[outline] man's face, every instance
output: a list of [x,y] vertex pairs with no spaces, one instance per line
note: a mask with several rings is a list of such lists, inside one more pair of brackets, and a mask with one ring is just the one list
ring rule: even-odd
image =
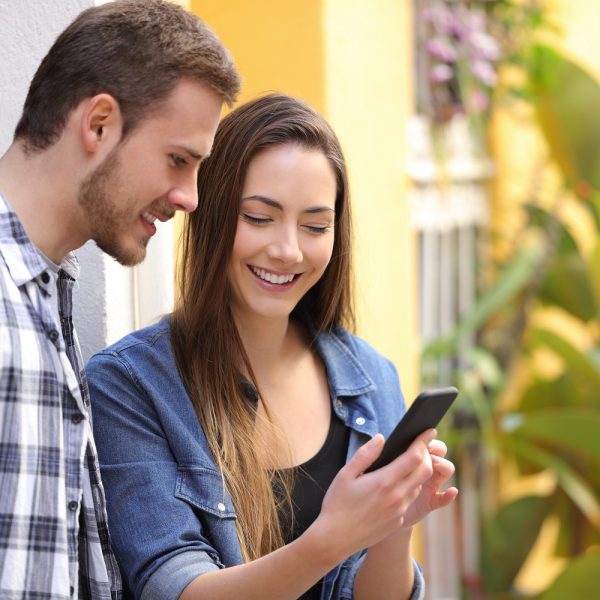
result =
[[141,262],[145,256],[147,243],[156,231],[155,221],[168,221],[178,209],[189,213],[197,207],[197,172],[201,160],[209,154],[221,113],[222,101],[219,95],[203,83],[187,80],[181,80],[159,109],[142,122],[127,138],[116,146],[106,158],[83,182],[79,191],[79,200],[88,237],[94,240],[100,248],[124,265],[130,266]]

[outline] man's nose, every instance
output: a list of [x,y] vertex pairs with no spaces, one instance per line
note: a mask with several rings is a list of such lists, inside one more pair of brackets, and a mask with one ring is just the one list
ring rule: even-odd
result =
[[178,210],[189,213],[197,209],[198,201],[197,180],[195,174],[193,178],[188,178],[188,181],[181,183],[169,191],[168,198],[169,202]]

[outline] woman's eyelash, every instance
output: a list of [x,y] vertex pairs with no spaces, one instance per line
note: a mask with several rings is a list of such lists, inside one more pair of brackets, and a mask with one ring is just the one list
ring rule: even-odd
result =
[[[261,225],[270,223],[274,220],[269,217],[258,217],[245,213],[241,213],[241,217],[243,220],[252,224]],[[326,226],[306,225],[301,226],[307,231],[311,233],[318,234],[324,234],[331,230],[331,226],[327,225]]]
[[242,213],[242,218],[247,221],[251,223],[258,224],[262,224],[267,223],[271,221],[271,219],[267,217],[257,217],[250,215],[246,213]]
[[316,233],[321,234],[327,233],[330,229],[330,227],[328,226],[316,226],[306,225],[305,228],[312,233]]

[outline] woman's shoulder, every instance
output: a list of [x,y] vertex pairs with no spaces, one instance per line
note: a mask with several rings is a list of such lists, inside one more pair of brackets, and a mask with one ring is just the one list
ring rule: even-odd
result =
[[165,317],[156,323],[130,333],[116,342],[93,355],[86,364],[86,371],[89,382],[104,381],[110,386],[112,380],[134,381],[139,386],[145,387],[154,382],[158,385],[162,380],[176,386],[179,380],[177,368],[171,348],[169,319]]
[[170,353],[170,323],[168,317],[163,317],[160,321],[130,333],[119,340],[96,353],[91,357],[90,362],[94,362],[108,356],[119,357],[125,359],[133,356]]

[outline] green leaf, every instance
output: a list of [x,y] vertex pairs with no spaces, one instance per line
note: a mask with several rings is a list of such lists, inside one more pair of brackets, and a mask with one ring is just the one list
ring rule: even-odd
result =
[[590,599],[598,598],[598,573],[600,570],[600,552],[596,550],[588,553],[572,561],[560,574],[549,588],[540,596],[540,600]]
[[554,553],[557,557],[570,558],[579,555],[586,549],[592,546],[598,546],[600,539],[600,532],[594,528],[590,527],[588,521],[578,508],[574,506],[569,497],[559,488],[553,493],[554,499],[554,504],[553,513],[558,521],[559,527]]
[[600,241],[599,239],[590,255],[587,265],[588,273],[591,289],[595,299],[597,311],[596,317],[600,322]]
[[483,527],[482,572],[485,582],[485,589],[490,592],[502,592],[510,589],[516,577],[539,534],[540,529],[548,514],[551,503],[549,498],[541,496],[528,496],[503,505],[490,519],[485,522]]
[[514,431],[521,437],[525,437],[531,441],[540,442],[559,451],[567,451],[579,455],[600,459],[600,414],[597,410],[581,408],[559,408],[521,414],[520,424]]
[[501,274],[497,282],[483,293],[477,302],[474,308],[464,319],[460,324],[455,336],[459,339],[464,335],[471,333],[481,327],[493,313],[503,307],[523,290],[529,282],[539,263],[541,251],[537,245],[530,245],[519,250]]
[[600,397],[593,403],[589,402],[590,398],[584,394],[578,385],[578,380],[574,378],[570,372],[568,371],[562,373],[556,378],[549,380],[541,378],[534,379],[529,387],[525,389],[520,397],[518,406],[520,411],[525,413],[535,411],[542,409],[566,407],[589,406],[595,406],[600,409]]
[[548,143],[552,155],[563,172],[567,181],[581,197],[589,197],[592,191],[590,188],[600,189],[600,154],[598,147],[600,136],[600,120],[598,116],[598,106],[600,106],[600,86],[593,77],[576,64],[547,46],[539,45],[535,50],[533,63],[530,75],[536,98],[535,106],[542,131]]
[[496,282],[481,295],[473,309],[466,315],[451,335],[441,339],[434,340],[425,347],[423,353],[423,359],[430,359],[442,356],[454,351],[462,338],[481,328],[491,315],[504,307],[520,293],[530,281],[539,263],[541,256],[541,250],[536,244],[520,249],[501,274]]
[[555,474],[561,487],[579,509],[583,512],[590,523],[596,528],[600,530],[600,506],[595,492],[584,478],[571,467],[569,463],[560,457],[537,446],[528,439],[519,437],[518,432],[505,436],[502,443],[505,449],[516,455],[538,464],[541,468],[549,470]]
[[544,347],[552,351],[564,361],[566,369],[571,371],[572,375],[583,381],[586,385],[596,390],[600,389],[600,371],[596,363],[592,358],[587,356],[564,338],[555,333],[545,329],[537,329],[529,333],[529,342],[532,347]]
[[557,247],[559,254],[563,255],[573,253],[579,254],[579,249],[575,239],[565,225],[565,223],[537,204],[529,203],[524,207],[527,213],[531,224],[547,232],[549,229],[556,229],[559,237]]
[[540,291],[540,298],[543,303],[557,305],[575,317],[586,322],[598,316],[598,306],[596,300],[599,296],[595,296],[588,277],[589,271],[588,266],[579,254],[572,253],[565,256],[556,256],[550,265]]

